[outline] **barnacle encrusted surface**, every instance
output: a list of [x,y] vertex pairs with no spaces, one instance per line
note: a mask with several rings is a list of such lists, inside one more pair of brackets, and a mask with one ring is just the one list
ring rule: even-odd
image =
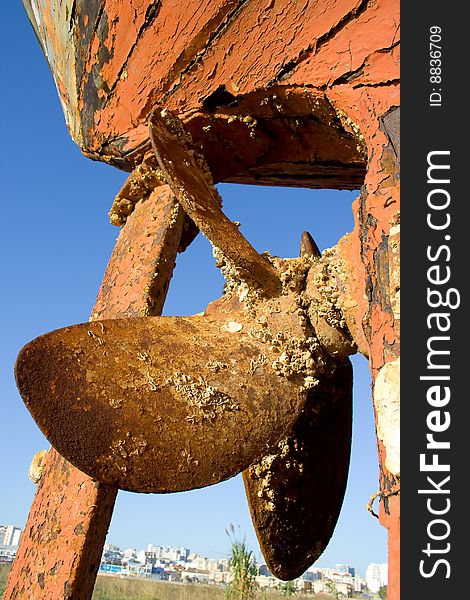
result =
[[341,359],[330,374],[325,373],[316,387],[308,391],[307,399],[302,412],[290,433],[279,441],[276,448],[244,472],[243,476],[251,513],[262,551],[269,568],[274,575],[285,580],[294,579],[306,570],[323,552],[333,532],[340,510],[346,485],[349,462],[352,415],[352,369],[348,359]]
[[234,399],[213,385],[208,384],[202,376],[197,379],[181,372],[175,372],[173,376],[166,381],[174,388],[176,396],[187,402],[193,410],[185,419],[189,422],[194,422],[206,419],[213,421],[217,416],[222,414],[227,411],[235,411],[239,410],[239,405]]
[[149,197],[152,191],[157,187],[165,184],[165,180],[162,172],[159,168],[155,156],[151,155],[146,157],[140,165],[138,165],[130,175],[117,195],[109,212],[110,222],[112,225],[121,226],[125,225],[127,219],[133,211],[137,202],[145,200]]
[[325,249],[319,261],[321,268],[316,271],[315,276],[316,287],[320,294],[320,300],[316,307],[318,315],[324,317],[329,324],[341,329],[346,329],[346,324],[339,304],[340,294],[337,284],[337,271],[339,267],[336,260],[337,254],[336,247]]
[[[277,296],[266,298],[260,286],[248,280],[234,262],[228,259],[218,247],[214,247],[213,252],[217,266],[221,271],[225,279],[224,296],[235,296],[250,317],[252,325],[249,331],[250,336],[266,345],[266,355],[276,355],[271,360],[271,365],[275,372],[280,376],[298,380],[304,388],[309,389],[318,384],[318,376],[328,369],[329,359],[322,342],[325,334],[323,324],[324,319],[333,330],[333,342],[342,337],[335,330],[340,330],[348,337],[346,325],[337,301],[339,293],[335,284],[334,267],[329,263],[334,254],[334,250],[327,251],[323,257],[303,256],[296,258],[282,258],[271,256],[267,252],[262,255],[275,267],[281,283],[281,293]],[[313,276],[315,285],[315,294],[310,294],[307,288],[307,280]],[[317,335],[316,324],[321,332],[322,339]]]
[[283,579],[292,579],[300,575],[323,551],[333,531],[340,509],[346,483],[349,460],[351,428],[351,398],[352,370],[346,355],[354,351],[338,300],[340,295],[336,282],[337,269],[335,249],[327,250],[322,257],[308,255],[297,258],[280,258],[264,254],[274,267],[282,284],[278,296],[266,297],[262,290],[243,278],[239,269],[223,255],[219,248],[214,248],[214,254],[226,280],[224,294],[249,315],[249,336],[262,345],[263,353],[277,376],[294,382],[305,391],[306,403],[293,428],[261,459],[247,469],[243,475],[251,511],[263,553],[273,574]]

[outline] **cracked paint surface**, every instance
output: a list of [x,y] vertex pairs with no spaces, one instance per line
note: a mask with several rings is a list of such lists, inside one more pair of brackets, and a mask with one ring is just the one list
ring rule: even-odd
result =
[[25,4],[44,48],[59,91],[72,135],[85,153],[104,160],[123,159],[147,140],[146,120],[152,108],[158,103],[187,115],[201,108],[201,102],[221,84],[237,97],[280,83],[287,86],[312,87],[326,92],[350,81],[354,87],[383,86],[399,80],[398,10],[395,2],[370,2],[366,0],[306,0],[302,2],[287,0],[269,0],[255,3],[244,0],[193,0],[189,5],[160,0],[134,0],[124,3],[113,0],[67,0],[25,0]]
[[386,453],[385,464],[390,472],[395,476],[399,476],[400,472],[400,391],[399,387],[400,381],[400,358],[388,363],[380,369],[375,381],[374,392],[377,414],[377,435],[384,445]]

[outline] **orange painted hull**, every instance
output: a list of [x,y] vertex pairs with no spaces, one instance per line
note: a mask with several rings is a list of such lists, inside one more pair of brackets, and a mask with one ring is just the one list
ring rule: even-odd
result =
[[[369,86],[379,82],[399,80],[398,51],[395,47],[398,6],[396,2],[367,3],[361,0],[267,0],[263,1],[231,0],[159,0],[137,0],[131,3],[120,0],[24,0],[25,6],[54,76],[72,137],[86,155],[130,170],[135,164],[136,157],[148,143],[147,118],[152,108],[158,103],[178,112],[186,120],[199,112],[213,112],[256,91],[307,87],[318,93],[337,88],[354,78],[355,85]],[[365,175],[363,171],[348,187],[356,188]],[[294,107],[283,107],[282,113],[297,111]],[[227,114],[240,114],[242,110],[235,107]],[[356,157],[348,162],[357,166],[361,161]]]

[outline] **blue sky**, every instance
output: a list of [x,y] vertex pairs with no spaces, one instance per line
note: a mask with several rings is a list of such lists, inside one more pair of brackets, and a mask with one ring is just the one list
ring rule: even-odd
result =
[[[88,320],[108,260],[119,230],[109,224],[107,213],[127,174],[85,158],[70,139],[48,67],[19,1],[12,0],[1,5],[0,40],[3,69],[0,98],[1,156],[1,208],[2,220],[0,278],[2,285],[0,297],[0,522],[24,526],[35,488],[26,475],[33,453],[49,446],[18,397],[13,377],[13,364],[20,347],[38,335],[59,327]],[[120,492],[107,541],[126,547],[144,547],[147,543],[181,545],[210,556],[226,556],[230,545],[224,529],[231,523],[239,525],[250,547],[260,556],[240,477],[203,490],[167,495],[140,495]],[[226,215],[241,222],[243,233],[257,249],[282,256],[297,256],[301,231],[309,229],[321,249],[332,245],[354,225],[350,206],[357,193],[221,185]],[[353,452],[347,493],[335,534],[317,565],[351,564],[363,575],[369,562],[386,562],[386,532],[363,507],[378,488],[378,473],[368,365],[361,355],[352,359],[355,367]],[[164,314],[193,314],[220,295],[223,281],[212,260],[209,243],[200,235],[184,255],[180,254]]]

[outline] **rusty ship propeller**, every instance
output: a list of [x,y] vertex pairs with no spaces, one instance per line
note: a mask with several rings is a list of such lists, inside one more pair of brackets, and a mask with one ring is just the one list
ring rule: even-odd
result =
[[245,489],[260,545],[270,570],[280,579],[292,579],[301,574],[324,550],[334,530],[346,488],[351,438],[352,370],[347,356],[357,351],[337,308],[333,318],[325,313],[321,289],[315,284],[324,267],[317,245],[306,232],[302,237],[300,258],[284,259],[259,255],[221,210],[219,198],[202,159],[191,148],[191,143],[177,117],[156,111],[150,121],[150,139],[164,177],[187,214],[210,240],[227,283],[224,296],[208,307],[204,314],[187,317],[151,317],[100,321],[67,327],[38,337],[22,349],[16,363],[17,386],[30,412],[51,444],[75,466],[100,482],[123,489],[141,492],[174,492],[211,485],[243,471]]

